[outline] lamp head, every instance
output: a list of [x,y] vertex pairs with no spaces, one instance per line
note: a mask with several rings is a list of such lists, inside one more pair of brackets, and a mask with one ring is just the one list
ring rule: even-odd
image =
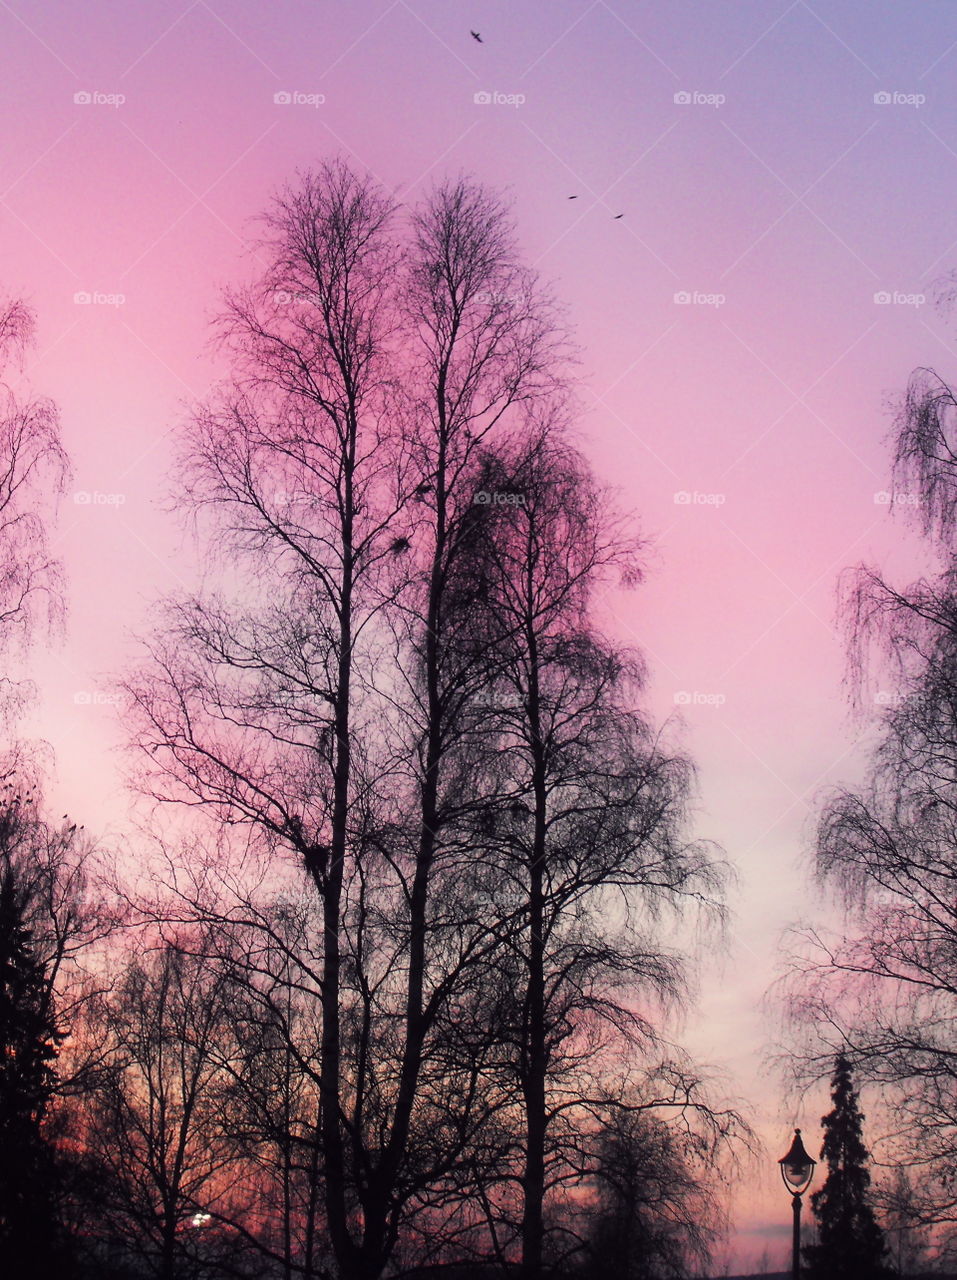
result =
[[786,1155],[779,1160],[783,1180],[787,1188],[795,1195],[801,1195],[809,1186],[817,1163],[808,1154],[803,1144],[800,1129],[796,1129],[791,1146]]

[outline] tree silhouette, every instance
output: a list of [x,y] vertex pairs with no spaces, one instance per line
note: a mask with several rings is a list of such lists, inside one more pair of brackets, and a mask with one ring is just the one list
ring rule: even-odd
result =
[[718,1205],[700,1175],[693,1135],[677,1130],[655,1115],[637,1111],[611,1113],[607,1125],[596,1136],[596,1156],[594,1178],[595,1200],[586,1229],[587,1246],[577,1274],[585,1278],[614,1275],[622,1280],[667,1280],[687,1276],[692,1265],[706,1266],[721,1218]]
[[31,906],[28,880],[11,855],[20,827],[20,797],[13,799],[0,816],[0,1257],[5,1261],[4,1274],[11,1277],[42,1275],[44,1263],[52,1265],[56,1255],[54,1193],[55,1171],[53,1151],[42,1126],[57,1085],[56,1057],[63,1035],[57,1024],[48,969],[37,953],[29,920]]
[[90,1210],[114,1254],[128,1258],[136,1273],[168,1280],[207,1275],[211,1256],[236,1243],[218,1236],[216,1226],[232,1205],[234,1150],[224,1130],[223,1084],[228,1078],[230,1043],[225,1014],[226,988],[203,954],[187,948],[197,942],[182,935],[131,961],[103,1003],[100,1033],[103,1059],[100,1087],[88,1105],[88,1142],[99,1159],[100,1175]]
[[805,1272],[809,1280],[873,1280],[890,1274],[884,1237],[869,1201],[870,1174],[867,1167],[869,1155],[862,1136],[863,1115],[859,1110],[850,1061],[843,1053],[836,1058],[831,1090],[833,1108],[822,1120],[824,1135],[821,1157],[827,1164],[828,1172],[824,1185],[810,1197],[818,1229],[818,1242],[804,1248]]
[[681,997],[683,966],[647,929],[647,918],[691,900],[715,909],[724,877],[707,848],[681,838],[690,767],[684,758],[665,749],[635,708],[640,687],[640,660],[595,632],[592,601],[602,583],[637,578],[635,541],[553,415],[541,417],[539,429],[486,459],[479,492],[522,499],[477,507],[488,527],[484,551],[476,551],[490,623],[487,637],[499,660],[478,717],[497,744],[493,778],[477,787],[501,796],[491,824],[471,837],[476,856],[500,868],[493,904],[508,942],[496,959],[495,1016],[505,1091],[513,1090],[520,1141],[516,1179],[522,1190],[518,1225],[523,1275],[534,1280],[548,1263],[581,1247],[571,1227],[574,1206],[560,1202],[582,1178],[582,1140],[600,1112],[604,1126],[626,1123],[606,1114],[623,1100],[623,1071],[617,1051],[624,1042],[665,1112],[686,1096],[689,1124],[704,1118],[727,1135],[737,1128],[737,1117],[712,1110],[680,1069],[658,1071],[657,1054],[667,1052],[648,1009]]
[[[60,617],[62,610],[60,566],[50,553],[49,530],[51,511],[69,476],[69,463],[60,441],[58,411],[52,400],[25,394],[9,380],[34,340],[35,316],[21,300],[0,297],[0,653],[9,658],[11,652],[25,651],[35,634]],[[15,679],[8,668],[0,677],[0,717],[12,720],[29,696],[31,686]]]
[[952,1224],[957,1205],[952,1173],[957,1155],[957,1107],[954,1103],[957,924],[955,844],[957,804],[957,474],[957,397],[935,372],[922,368],[913,375],[897,419],[893,489],[914,499],[898,508],[919,527],[938,569],[909,584],[894,583],[873,566],[860,566],[846,575],[843,605],[850,642],[850,673],[859,695],[874,692],[878,673],[884,686],[875,697],[884,706],[869,775],[860,787],[836,789],[823,808],[818,832],[817,871],[823,882],[840,892],[853,924],[837,936],[821,928],[807,931],[791,977],[795,1013],[804,1028],[806,1075],[822,1076],[838,1052],[846,1051],[895,1114],[894,1131],[884,1147],[889,1161],[921,1172],[915,1187],[922,1222]]
[[[405,218],[370,180],[335,162],[300,176],[267,213],[263,276],[230,299],[221,330],[233,364],[228,380],[193,416],[183,436],[184,503],[222,563],[221,590],[170,601],[144,666],[129,681],[134,738],[142,750],[142,788],[154,798],[203,810],[210,820],[178,873],[205,924],[242,922],[282,951],[287,946],[262,903],[294,886],[311,903],[279,984],[295,983],[319,1042],[305,1045],[272,996],[254,943],[239,964],[265,1033],[236,1038],[255,1057],[242,1063],[236,1086],[279,1160],[285,1261],[298,1249],[297,1196],[311,1219],[301,1247],[309,1267],[324,1249],[347,1280],[375,1280],[389,1264],[495,1256],[510,1262],[523,1252],[527,1277],[541,1274],[553,1138],[575,1152],[575,1132],[594,1112],[549,1083],[595,1055],[595,1039],[659,1043],[628,1003],[664,987],[682,966],[652,933],[656,906],[709,897],[721,884],[707,851],[679,837],[690,773],[632,710],[632,665],[600,640],[589,612],[589,583],[618,553],[605,545],[604,498],[576,454],[560,444],[570,416],[566,340],[554,302],[519,260],[509,216],[497,196],[467,178],[441,184]],[[282,1107],[262,1107],[248,1089],[272,1087],[259,1046],[277,1042],[302,1081],[281,1081]],[[562,1187],[584,1176],[559,1155],[554,1166]]]

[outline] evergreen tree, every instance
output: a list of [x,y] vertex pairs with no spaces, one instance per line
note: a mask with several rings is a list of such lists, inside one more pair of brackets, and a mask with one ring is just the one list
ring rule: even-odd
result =
[[821,1156],[828,1170],[824,1185],[810,1197],[818,1231],[818,1243],[804,1248],[805,1274],[809,1280],[872,1280],[891,1275],[883,1233],[868,1200],[870,1177],[867,1166],[869,1155],[862,1138],[863,1115],[859,1110],[850,1061],[841,1053],[836,1059],[831,1085],[833,1108],[822,1120],[824,1135]]
[[56,1025],[49,979],[43,961],[36,955],[30,924],[30,884],[3,837],[13,835],[18,825],[18,805],[15,801],[0,820],[0,921],[0,1261],[2,1274],[12,1280],[43,1275],[56,1259],[55,1166],[52,1150],[45,1137],[42,1124],[57,1082],[55,1062],[62,1036]]

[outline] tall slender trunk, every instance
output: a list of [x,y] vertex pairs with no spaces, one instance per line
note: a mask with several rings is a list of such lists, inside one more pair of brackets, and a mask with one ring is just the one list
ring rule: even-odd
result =
[[288,1046],[284,1055],[283,1098],[282,1180],[282,1202],[283,1272],[284,1280],[292,1280],[292,1190],[291,1111],[290,1099],[291,1079],[291,1064]]
[[342,533],[343,543],[339,607],[338,659],[334,697],[334,726],[335,754],[329,860],[323,891],[323,954],[321,1000],[322,1023],[319,1092],[327,1228],[337,1261],[348,1272],[356,1250],[348,1226],[346,1200],[346,1175],[341,1118],[341,1039],[340,1016],[341,963],[341,909],[348,830],[349,794],[351,775],[350,704],[352,664],[352,604],[354,573],[354,503],[353,486],[356,425],[352,422],[345,466]]
[[521,1236],[523,1280],[537,1280],[542,1271],[544,1234],[543,1209],[545,1191],[546,1105],[547,1054],[545,1004],[545,875],[547,802],[545,749],[542,736],[537,640],[533,621],[529,618],[525,636],[528,666],[528,734],[531,751],[534,812],[528,887],[528,951],[525,997],[525,1036],[522,1086],[525,1108],[525,1146],[523,1179],[523,1210]]
[[319,1169],[320,1165],[320,1140],[321,1116],[317,1116],[313,1132],[309,1166],[309,1187],[305,1231],[303,1273],[305,1280],[313,1280],[316,1232],[316,1217],[319,1205],[320,1189]]
[[404,1014],[404,1040],[393,1120],[383,1157],[364,1204],[365,1222],[360,1280],[376,1280],[388,1260],[390,1193],[406,1152],[414,1104],[417,1095],[425,1035],[424,989],[427,964],[426,951],[430,884],[437,837],[439,780],[443,751],[444,727],[440,683],[440,641],[448,533],[447,430],[445,410],[445,370],[437,380],[438,422],[438,447],[435,474],[436,504],[436,530],[429,575],[423,658],[427,713],[424,767],[419,790],[419,834],[414,875],[409,900],[409,951]]

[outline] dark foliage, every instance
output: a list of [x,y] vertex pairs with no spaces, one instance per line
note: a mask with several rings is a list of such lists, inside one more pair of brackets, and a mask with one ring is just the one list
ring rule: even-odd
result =
[[22,844],[26,833],[21,798],[17,796],[7,800],[0,814],[0,1255],[10,1280],[43,1274],[43,1266],[52,1268],[60,1254],[56,1209],[58,1175],[55,1154],[44,1125],[57,1085],[56,1059],[64,1035],[57,1024],[50,972],[36,948],[30,921],[37,904],[31,900],[32,881],[24,864]]
[[883,1233],[877,1222],[869,1199],[870,1175],[868,1168],[869,1155],[863,1140],[862,1127],[864,1118],[859,1109],[849,1060],[842,1054],[836,1059],[831,1089],[833,1109],[821,1119],[824,1132],[821,1159],[828,1165],[825,1184],[811,1196],[811,1205],[818,1228],[818,1242],[804,1248],[804,1273],[809,1280],[877,1280],[891,1275]]

